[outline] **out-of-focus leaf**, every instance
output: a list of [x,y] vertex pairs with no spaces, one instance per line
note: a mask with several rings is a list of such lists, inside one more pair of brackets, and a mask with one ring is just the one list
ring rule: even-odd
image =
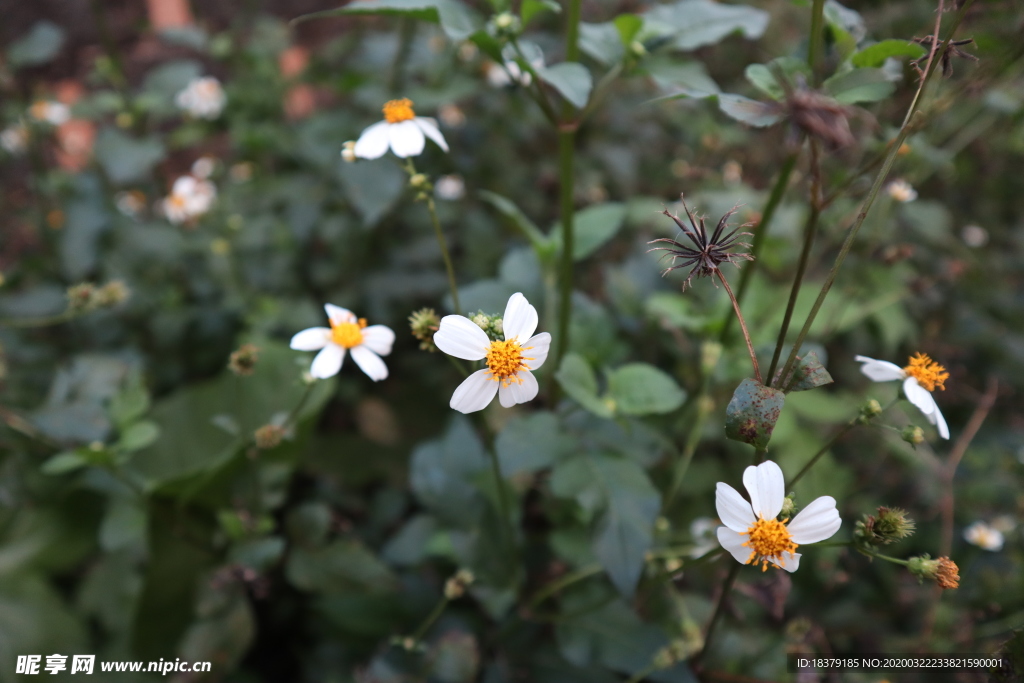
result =
[[17,656],[29,653],[86,652],[89,648],[85,624],[76,617],[66,604],[66,600],[53,588],[50,581],[34,574],[27,573],[4,576],[0,584],[0,642],[4,643],[0,651],[0,666],[4,672],[2,681],[11,683],[23,677],[15,677]]
[[99,536],[100,546],[109,553],[135,544],[142,548],[145,542],[148,519],[147,511],[138,500],[127,498],[115,498],[110,500],[107,511],[100,528]]
[[481,654],[476,638],[469,632],[452,630],[445,633],[431,645],[426,655],[432,680],[436,680],[442,683],[469,683],[476,680],[480,666]]
[[770,15],[764,11],[750,6],[721,4],[710,0],[683,0],[669,5],[657,5],[645,14],[645,29],[670,36],[672,48],[683,50],[692,50],[716,43],[734,32],[739,32],[748,39],[760,38],[766,29]]
[[286,546],[284,538],[276,536],[244,540],[232,546],[229,558],[231,562],[243,565],[259,572],[265,571],[277,562],[283,554]]
[[888,58],[906,57],[913,59],[918,59],[926,53],[926,49],[920,44],[899,40],[885,40],[863,48],[851,56],[851,62],[854,67],[881,67]]
[[477,31],[481,24],[475,13],[459,0],[356,0],[343,7],[304,15],[292,20],[292,24],[318,18],[342,15],[390,15],[407,17],[439,24],[449,37],[456,40],[464,40]]
[[576,62],[567,62],[537,69],[538,76],[547,83],[555,88],[561,95],[578,109],[582,109],[587,103],[593,83],[591,74],[585,66]]
[[61,235],[60,252],[62,270],[69,281],[80,281],[94,271],[99,261],[100,245],[101,238],[110,226],[111,220],[105,209],[97,202],[80,199],[68,205],[66,212],[66,225]]
[[362,160],[356,165],[339,160],[338,171],[346,197],[362,218],[365,227],[372,227],[387,213],[400,197],[406,185],[405,173],[389,159]]
[[147,447],[155,442],[160,437],[160,428],[156,423],[147,420],[135,423],[130,426],[122,433],[117,446],[129,452],[140,450]]
[[609,66],[621,60],[625,52],[621,37],[620,31],[613,22],[595,23],[581,22],[579,26],[580,33],[579,38],[580,49],[589,56],[604,65]]
[[492,206],[507,219],[528,238],[536,250],[544,250],[548,243],[548,239],[541,231],[532,220],[527,217],[512,200],[495,193],[485,190],[478,193],[481,199]]
[[180,647],[181,655],[193,661],[214,661],[227,668],[234,668],[249,649],[256,635],[256,621],[246,593],[235,586],[220,587],[212,583],[207,587],[198,609],[200,617],[185,633]]
[[717,95],[720,110],[732,118],[739,121],[755,127],[766,127],[782,121],[783,115],[779,109],[768,104],[747,98],[739,95],[723,93]]
[[414,517],[393,536],[383,548],[382,557],[392,565],[403,566],[412,566],[418,564],[428,556],[432,549],[430,543],[432,538],[437,534],[439,527],[436,519],[428,515],[422,514]]
[[102,129],[98,134],[95,145],[95,156],[112,183],[120,185],[141,181],[147,177],[153,167],[165,158],[165,149],[158,137],[152,136],[141,139],[132,138],[114,128],[107,127]]
[[523,27],[527,25],[533,17],[543,12],[548,11],[556,13],[561,13],[561,6],[553,0],[523,0],[520,7],[520,14]]
[[650,76],[665,95],[661,99],[691,98],[702,99],[721,92],[719,86],[708,74],[704,65],[698,61],[682,62],[675,60],[654,58],[644,62],[644,66]]
[[621,203],[608,203],[588,207],[576,213],[574,220],[574,243],[573,256],[575,260],[581,260],[591,255],[616,234],[622,226],[626,211],[626,206]]
[[556,417],[551,413],[543,412],[511,420],[498,435],[495,441],[495,447],[503,476],[507,477],[526,472],[532,472],[552,466],[572,450],[572,442],[560,428]]
[[849,35],[855,43],[859,43],[867,35],[867,28],[862,16],[857,12],[844,6],[836,0],[826,0],[824,11],[824,17],[827,24],[835,31],[841,31]]
[[809,79],[811,73],[806,61],[790,57],[780,57],[766,64],[753,64],[748,66],[745,71],[746,79],[765,94],[777,100],[782,99],[785,94],[784,84],[779,83],[776,73],[781,73],[784,79],[788,80],[788,87],[792,88],[796,87],[796,78],[798,74]]
[[795,363],[791,376],[783,380],[773,382],[774,386],[782,387],[787,391],[805,391],[834,382],[832,377],[818,359],[816,352],[811,351]]
[[148,411],[150,404],[149,396],[143,381],[141,372],[134,371],[129,373],[121,390],[111,398],[108,408],[108,414],[119,429],[124,429],[137,420]]
[[883,100],[895,91],[895,85],[881,69],[860,68],[841,74],[836,75],[826,80],[823,84],[824,89],[834,97],[839,103],[846,104]]
[[339,539],[327,546],[318,548],[294,547],[289,554],[285,571],[290,583],[302,590],[325,593],[355,590],[374,592],[387,592],[396,588],[397,581],[391,570],[363,545],[353,540]]
[[767,447],[785,400],[785,394],[780,390],[764,386],[753,379],[747,378],[742,381],[735,391],[726,411],[725,433],[728,438],[747,443],[758,449]]
[[480,513],[483,501],[471,483],[475,475],[489,467],[481,442],[465,418],[460,415],[454,418],[443,439],[422,444],[414,450],[411,461],[410,484],[420,502],[444,520],[457,526],[472,524]]
[[644,363],[631,363],[618,368],[611,372],[608,377],[608,393],[617,411],[629,415],[642,415],[668,413],[678,408],[685,398],[686,394],[671,377],[654,366]]
[[65,40],[65,32],[61,27],[49,21],[44,20],[35,22],[27,34],[10,45],[7,51],[7,59],[10,65],[15,68],[37,66],[49,62],[60,52]]
[[41,470],[44,474],[53,475],[59,475],[79,469],[87,465],[89,461],[77,450],[73,451],[66,451],[53,456],[42,465]]
[[555,377],[564,391],[586,409],[601,417],[611,417],[613,411],[611,407],[597,395],[598,389],[597,379],[588,363],[581,357],[575,354],[569,353],[564,357]]
[[619,34],[621,42],[625,46],[629,46],[634,39],[643,27],[643,18],[635,14],[627,14],[619,14],[613,21],[613,23]]
[[914,201],[899,205],[899,216],[908,223],[915,234],[932,244],[940,244],[949,241],[952,235],[953,217],[947,205],[940,201],[919,199]]

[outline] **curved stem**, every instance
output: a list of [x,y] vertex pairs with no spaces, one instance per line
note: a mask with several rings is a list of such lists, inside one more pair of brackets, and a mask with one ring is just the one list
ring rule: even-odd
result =
[[716,604],[715,610],[709,623],[704,639],[704,645],[700,651],[690,658],[691,667],[697,665],[703,658],[708,651],[713,639],[716,627],[724,611],[724,607],[725,603],[738,575],[740,568],[743,566],[737,562],[732,567],[723,583],[720,596]]
[[442,597],[431,612],[418,627],[411,637],[413,643],[419,643],[430,627],[441,615],[449,602],[448,597]]
[[736,299],[726,279],[719,268],[714,271],[725,288],[729,296],[744,336],[753,367],[755,378],[758,382],[763,384],[762,377],[759,366],[750,335]]
[[436,238],[441,249],[443,259],[445,266],[453,303],[453,308],[456,313],[460,313],[461,309],[454,270],[443,232],[438,218],[434,201],[432,197],[428,197],[426,200]]
[[545,600],[573,584],[602,572],[604,568],[599,564],[589,565],[569,573],[547,584],[535,593],[530,599],[527,604],[527,609],[532,610],[539,606]]

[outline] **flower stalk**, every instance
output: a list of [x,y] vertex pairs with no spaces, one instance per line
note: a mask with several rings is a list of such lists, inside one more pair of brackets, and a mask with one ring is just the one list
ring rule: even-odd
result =
[[[418,199],[425,202],[442,256],[446,271],[450,292],[452,296],[453,310],[458,313],[461,309],[457,284],[451,258],[436,209],[436,205],[430,191],[429,182],[420,189]],[[414,163],[411,158],[407,158],[405,168],[410,178],[410,183],[422,176],[417,173]],[[418,184],[423,185],[422,181]]]

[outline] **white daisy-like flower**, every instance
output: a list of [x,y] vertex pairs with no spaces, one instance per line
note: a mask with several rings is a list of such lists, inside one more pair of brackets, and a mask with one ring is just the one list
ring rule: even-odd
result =
[[907,181],[900,179],[891,181],[885,188],[890,197],[895,200],[902,203],[907,203],[915,200],[918,196],[917,191]]
[[382,108],[385,120],[377,123],[363,131],[356,143],[353,152],[356,157],[367,159],[375,159],[384,155],[389,147],[396,156],[405,158],[421,154],[425,146],[425,137],[428,137],[446,152],[449,148],[434,119],[415,115],[412,101],[406,98],[388,101]]
[[1000,531],[982,521],[977,521],[964,529],[963,536],[968,542],[985,550],[996,552],[1000,551],[1003,547],[1004,543],[1004,536]]
[[214,77],[208,76],[194,79],[182,90],[175,96],[175,102],[178,107],[194,117],[211,120],[217,118],[223,110],[226,104],[226,96],[219,80]]
[[551,339],[550,333],[533,334],[538,324],[538,315],[536,310],[520,292],[510,296],[502,320],[504,341],[491,341],[487,334],[473,321],[461,315],[444,316],[433,339],[434,343],[444,353],[469,361],[485,360],[487,367],[472,374],[456,389],[450,402],[450,407],[463,413],[476,412],[486,407],[498,393],[501,406],[509,407],[532,400],[538,394],[538,383],[531,371],[540,368],[548,355]]
[[177,178],[173,186],[170,195],[160,202],[167,219],[176,224],[182,223],[207,213],[210,209],[216,197],[216,188],[211,182],[188,175]]
[[207,179],[212,175],[216,167],[217,160],[211,156],[201,156],[193,164],[191,168],[191,175],[200,179]]
[[791,572],[797,571],[801,554],[794,552],[798,546],[822,541],[833,536],[842,524],[834,498],[824,495],[814,500],[795,516],[791,522],[777,519],[786,498],[783,473],[774,461],[766,461],[760,465],[747,467],[743,475],[743,482],[750,498],[749,503],[732,487],[722,482],[717,483],[716,508],[723,525],[716,530],[719,543],[741,564],[761,564],[764,572],[770,563]]
[[927,354],[919,353],[909,359],[909,365],[903,368],[889,362],[858,355],[855,360],[862,363],[861,372],[875,382],[902,381],[903,395],[925,415],[931,424],[936,426],[941,437],[948,440],[950,436],[948,426],[931,393],[937,388],[944,390],[944,381],[950,376],[944,367],[935,362]]
[[390,354],[395,337],[394,331],[381,324],[369,326],[364,318],[358,318],[349,310],[327,303],[325,309],[331,327],[311,327],[294,335],[289,343],[292,349],[303,351],[319,351],[312,362],[310,373],[313,378],[324,379],[336,375],[341,369],[346,353],[350,352],[354,361],[366,375],[376,382],[388,377],[388,369],[381,357]]
[[13,155],[20,154],[25,151],[28,145],[29,135],[28,128],[23,124],[18,123],[10,126],[0,132],[0,145],[4,150]]
[[29,115],[35,120],[47,123],[54,126],[58,126],[63,124],[70,120],[71,116],[70,108],[66,105],[58,102],[44,100],[40,100],[31,105],[29,109]]
[[435,184],[435,192],[438,198],[450,201],[456,201],[465,197],[465,183],[462,177],[457,174],[451,174],[440,177]]

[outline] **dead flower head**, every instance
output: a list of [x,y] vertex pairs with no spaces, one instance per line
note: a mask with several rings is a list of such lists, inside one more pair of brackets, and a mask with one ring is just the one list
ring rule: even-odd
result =
[[[943,76],[947,78],[953,75],[951,60],[954,57],[967,59],[976,62],[980,61],[977,57],[960,49],[963,45],[974,44],[973,38],[972,38],[958,41],[950,41],[940,56]],[[928,56],[932,50],[940,48],[941,44],[933,34],[922,38],[914,38],[910,41],[919,44],[929,51],[921,58],[910,63],[916,69],[919,75],[924,75],[920,64],[928,62]]]
[[728,226],[728,218],[738,210],[738,205],[727,212],[719,221],[713,233],[709,237],[705,224],[705,217],[697,217],[687,206],[681,194],[681,201],[689,221],[689,226],[666,209],[662,213],[672,219],[695,246],[692,247],[673,239],[663,238],[653,240],[648,244],[665,243],[670,246],[655,247],[648,251],[662,250],[672,257],[672,264],[662,272],[663,276],[673,270],[693,266],[683,284],[684,292],[694,275],[698,277],[713,276],[719,269],[720,264],[728,262],[738,266],[737,260],[742,259],[750,261],[755,259],[751,254],[728,251],[732,248],[741,246],[750,247],[748,243],[738,241],[740,237],[752,234],[737,231],[754,223],[749,223],[739,226],[723,236],[724,232]]
[[805,134],[820,139],[829,149],[838,149],[853,145],[855,141],[848,120],[854,112],[853,108],[841,104],[831,97],[809,88],[803,82],[798,82],[796,87],[787,88],[785,98],[782,103],[785,112],[794,127]]

